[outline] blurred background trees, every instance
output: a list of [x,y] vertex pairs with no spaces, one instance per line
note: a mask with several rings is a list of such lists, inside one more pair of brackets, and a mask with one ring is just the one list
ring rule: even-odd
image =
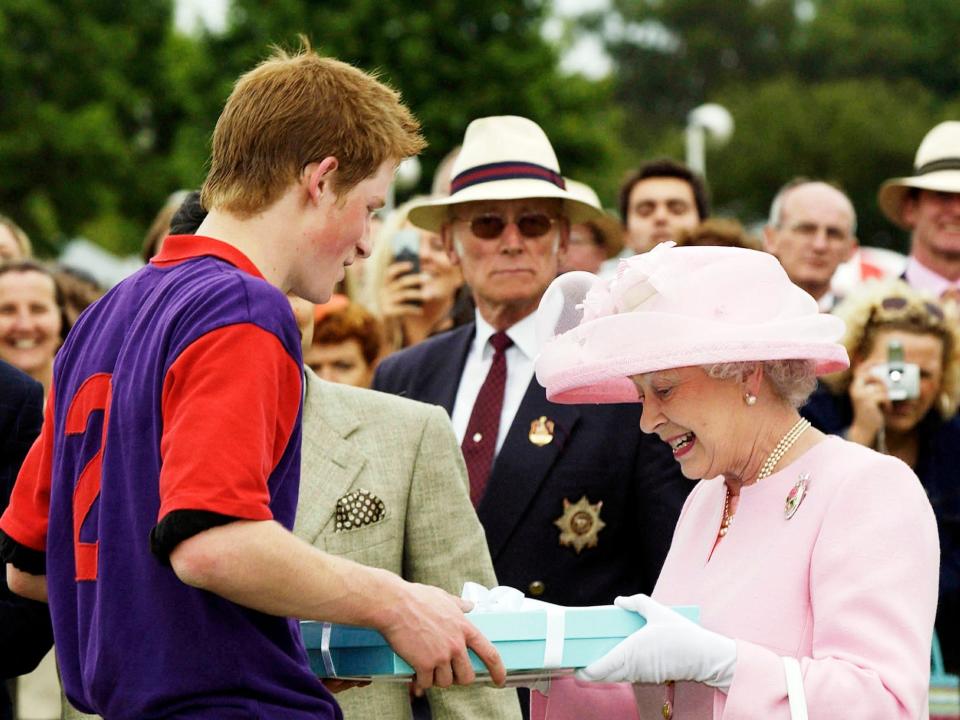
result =
[[[522,113],[542,124],[555,144],[564,173],[592,184],[610,206],[624,171],[660,153],[682,158],[686,113],[703,102],[719,102],[733,113],[737,129],[726,147],[709,149],[707,167],[717,210],[749,222],[762,219],[778,186],[796,174],[830,178],[848,189],[858,209],[862,242],[902,248],[904,236],[880,218],[873,198],[882,179],[909,172],[918,141],[938,120],[960,117],[960,51],[960,2],[943,0],[610,0],[606,9],[566,20],[559,34],[550,0],[432,0],[232,1],[223,32],[176,30],[173,0],[0,0],[0,210],[22,222],[44,253],[54,255],[65,240],[80,234],[117,253],[134,252],[154,213],[173,189],[198,186],[204,177],[209,136],[235,77],[267,55],[272,44],[295,49],[301,32],[320,50],[379,73],[402,93],[424,124],[430,146],[424,155],[420,191],[427,190],[435,163],[461,138],[468,120],[486,114]],[[559,68],[566,44],[586,36],[600,41],[612,61],[613,72],[603,78]]]

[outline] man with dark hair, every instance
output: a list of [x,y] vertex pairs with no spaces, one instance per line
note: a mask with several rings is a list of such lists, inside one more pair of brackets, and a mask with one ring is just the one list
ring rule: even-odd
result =
[[638,253],[646,252],[661,242],[677,239],[681,232],[691,230],[708,217],[710,211],[708,193],[704,180],[684,164],[667,158],[660,158],[646,163],[629,175],[621,186],[619,197],[619,209],[624,229],[624,249],[619,256],[604,263],[600,274],[613,275],[620,259]]
[[710,212],[708,194],[704,180],[685,165],[671,159],[661,158],[647,163],[627,178],[620,189],[619,204],[621,216],[627,235],[627,246],[636,253],[647,251],[660,242],[675,238],[678,230],[691,228],[708,217]]

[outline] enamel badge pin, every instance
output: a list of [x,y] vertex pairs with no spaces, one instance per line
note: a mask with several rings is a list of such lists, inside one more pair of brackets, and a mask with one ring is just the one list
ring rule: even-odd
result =
[[531,422],[530,430],[528,437],[530,442],[536,446],[541,447],[548,445],[553,441],[555,425],[553,421],[544,416],[540,416],[539,418]]
[[564,497],[563,502],[563,514],[553,522],[560,530],[559,542],[561,546],[572,547],[578,555],[585,548],[591,548],[597,546],[599,533],[607,524],[599,517],[603,502],[601,501],[595,504],[590,504],[585,494],[578,502],[572,503]]
[[793,517],[802,501],[806,496],[809,478],[809,473],[804,473],[799,476],[798,481],[789,492],[785,502],[784,517],[788,520]]

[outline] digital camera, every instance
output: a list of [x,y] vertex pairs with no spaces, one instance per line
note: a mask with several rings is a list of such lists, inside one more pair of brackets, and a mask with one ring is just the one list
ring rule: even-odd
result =
[[871,371],[873,375],[883,380],[887,388],[888,396],[891,401],[901,401],[917,398],[920,394],[920,373],[918,365],[904,362],[904,353],[902,343],[892,339],[888,344],[888,358],[886,363],[875,366]]

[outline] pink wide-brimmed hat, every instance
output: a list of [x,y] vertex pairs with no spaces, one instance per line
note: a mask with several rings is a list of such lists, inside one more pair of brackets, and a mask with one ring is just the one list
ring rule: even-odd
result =
[[536,317],[541,350],[536,362],[536,378],[546,389],[548,400],[560,403],[618,403],[639,401],[637,390],[630,376],[667,369],[727,362],[799,359],[814,360],[818,375],[844,370],[849,364],[845,348],[838,342],[845,330],[842,319],[819,312],[815,299],[792,283],[777,260],[767,253],[739,248],[705,246],[675,247],[672,241],[620,262],[615,279],[605,280],[586,272],[569,272],[555,279],[542,299]]

